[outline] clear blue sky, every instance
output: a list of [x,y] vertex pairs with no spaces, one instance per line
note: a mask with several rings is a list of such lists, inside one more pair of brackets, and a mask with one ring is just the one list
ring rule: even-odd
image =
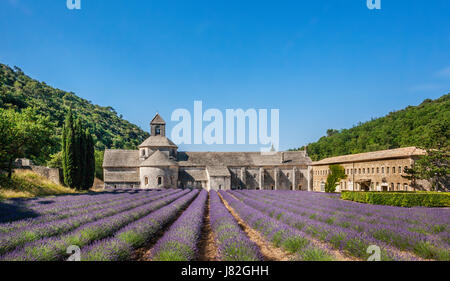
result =
[[[113,107],[128,120],[147,130],[149,121],[157,110],[168,121],[169,129],[176,124],[169,121],[171,113],[176,108],[192,109],[194,100],[202,100],[204,108],[280,108],[280,149],[286,149],[300,146],[318,139],[330,128],[338,129],[351,127],[359,121],[365,121],[411,105],[416,105],[426,98],[436,98],[450,91],[450,0],[382,0],[382,10],[368,10],[364,0],[255,1],[251,0],[201,1],[82,0],[82,11],[67,10],[65,0],[0,0],[0,62],[13,66],[17,65],[32,77],[64,90],[71,91],[96,104]],[[185,145],[181,149],[198,150],[254,150],[252,147],[231,148]]]

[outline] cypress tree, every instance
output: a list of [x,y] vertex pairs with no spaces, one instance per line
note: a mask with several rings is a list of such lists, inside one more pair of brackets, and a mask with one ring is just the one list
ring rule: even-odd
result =
[[66,169],[65,176],[66,174],[65,183],[66,185],[72,188],[76,188],[76,181],[77,171],[75,155],[74,150],[75,152],[75,136],[73,128],[72,128],[68,126],[67,128],[66,139]]
[[86,141],[86,158],[85,156],[86,161],[84,183],[84,189],[87,190],[92,187],[94,181],[95,173],[95,161],[94,146],[94,142],[92,136],[87,129],[85,133]]
[[81,122],[78,118],[75,123],[74,130],[74,161],[75,165],[74,182],[74,188],[81,189],[83,185],[83,177],[85,162],[84,136],[82,128]]
[[74,141],[75,139],[74,134],[74,130],[73,117],[71,109],[70,109],[66,117],[63,133],[63,168],[64,182],[66,186],[73,188],[75,187],[74,182],[76,169],[74,155]]
[[88,190],[93,185],[95,174],[95,165],[94,142],[92,136],[88,130],[84,130],[80,119],[74,120],[73,115],[71,110],[69,110],[63,127],[62,138],[62,161],[64,180],[65,185],[72,188]]
[[63,182],[65,185],[67,168],[66,147],[66,139],[67,137],[66,126],[67,125],[63,124],[62,135],[61,143],[62,157],[62,164],[63,178]]

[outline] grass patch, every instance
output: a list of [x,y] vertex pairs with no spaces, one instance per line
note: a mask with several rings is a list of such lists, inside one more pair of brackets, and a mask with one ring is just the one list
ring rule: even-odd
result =
[[6,175],[0,174],[0,199],[21,198],[29,198],[39,196],[47,196],[80,193],[73,189],[56,184],[45,178],[37,174],[32,171],[23,170],[18,170],[13,173],[11,180]]

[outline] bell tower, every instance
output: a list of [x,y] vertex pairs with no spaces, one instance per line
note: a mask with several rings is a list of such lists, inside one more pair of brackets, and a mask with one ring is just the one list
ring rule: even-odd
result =
[[156,115],[152,120],[150,123],[151,133],[150,131],[151,136],[161,136],[165,137],[165,128],[166,124],[165,122],[159,114],[156,114]]

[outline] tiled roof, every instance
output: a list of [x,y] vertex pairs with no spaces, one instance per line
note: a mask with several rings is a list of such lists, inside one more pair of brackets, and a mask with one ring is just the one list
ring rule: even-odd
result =
[[[221,166],[225,167],[230,166],[262,166],[307,165],[311,164],[311,159],[307,157],[304,151],[299,151],[297,152],[284,152],[284,161],[282,162],[281,152],[276,153],[273,155],[264,155],[259,152],[179,152],[177,162],[180,167],[214,167]],[[141,162],[139,159],[139,150],[106,150],[104,158],[103,167],[137,167],[141,166]],[[156,159],[153,159],[151,164],[156,165]],[[143,162],[149,162],[152,157],[151,156]],[[161,159],[165,162],[171,160]]]
[[312,161],[306,154],[304,151],[298,151],[296,152],[284,152],[284,160],[282,164],[281,159],[281,152],[278,152],[272,155],[265,155],[258,152],[178,152],[178,162],[180,166],[268,166],[299,165],[309,165]]
[[176,144],[174,144],[171,140],[164,136],[158,135],[156,136],[151,136],[142,143],[139,147],[168,147],[177,148]]
[[166,124],[163,118],[158,114],[157,113],[153,119],[152,118],[151,124],[159,125],[163,125]]
[[206,168],[208,173],[210,177],[218,177],[216,176],[225,177],[230,177],[231,175],[227,167],[223,166],[207,166]]
[[312,166],[319,165],[324,165],[340,163],[354,162],[358,162],[376,160],[384,159],[397,158],[403,158],[413,156],[425,155],[427,151],[414,147],[407,147],[403,148],[371,152],[356,154],[339,156],[335,157],[328,158],[315,162],[313,162]]
[[156,150],[151,156],[142,162],[139,166],[142,167],[149,167],[168,166],[176,166],[179,164],[174,161],[170,160],[166,154],[158,150]]

